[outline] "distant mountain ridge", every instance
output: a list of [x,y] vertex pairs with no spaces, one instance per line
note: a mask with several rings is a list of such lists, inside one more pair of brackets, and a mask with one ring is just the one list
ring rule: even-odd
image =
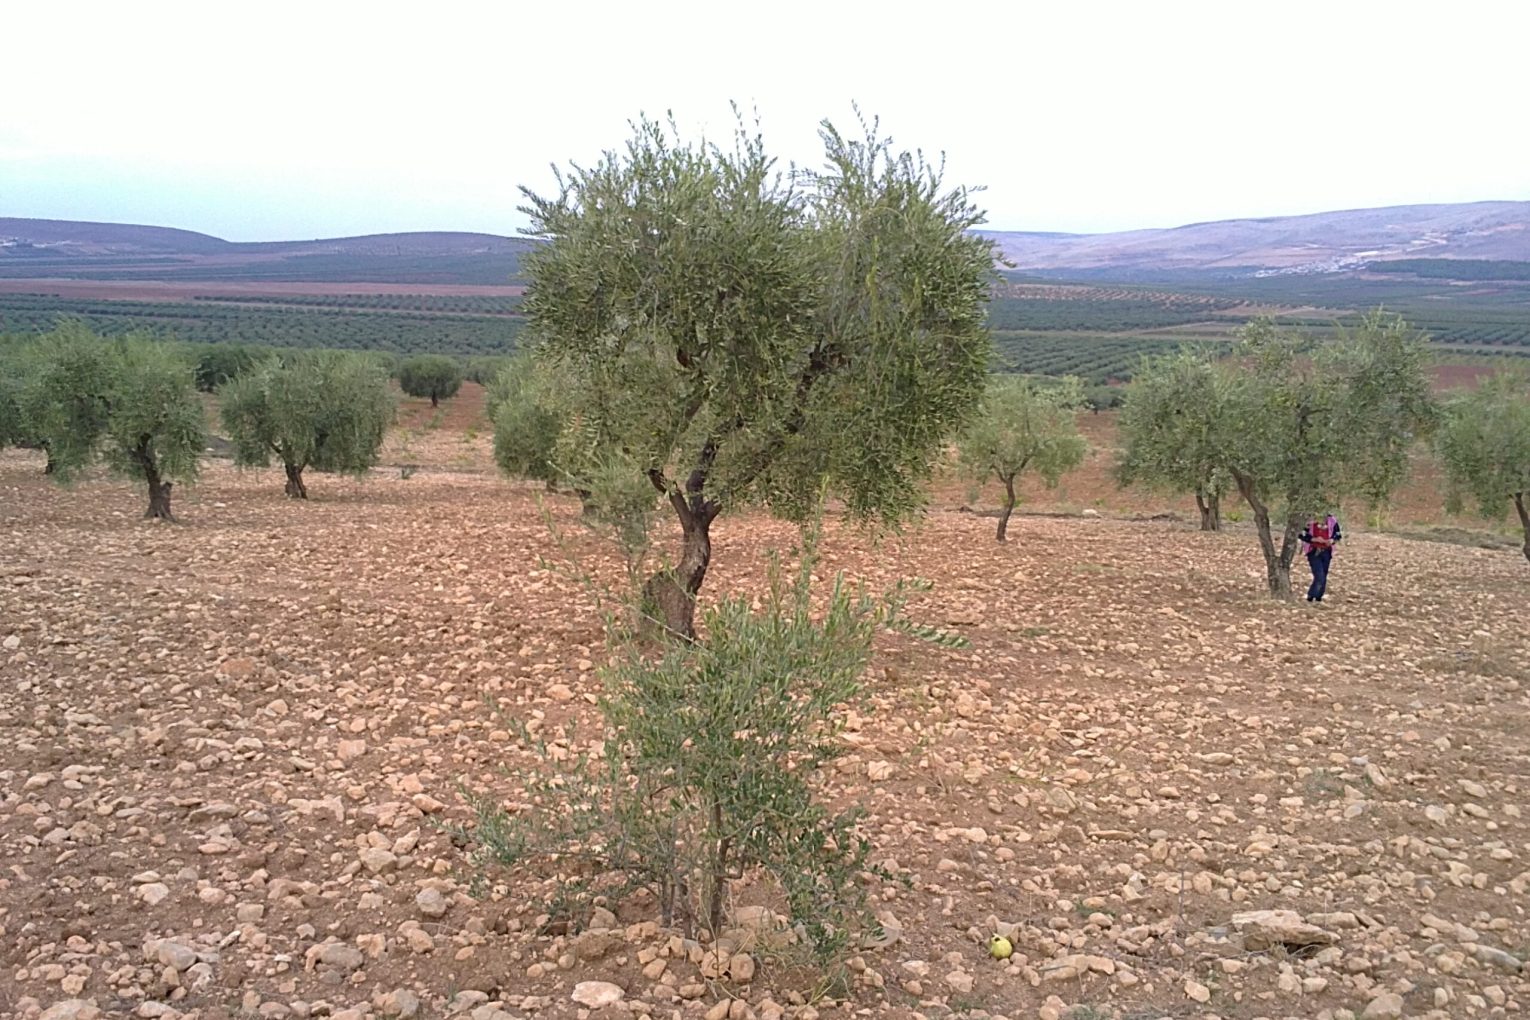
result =
[[[1268,275],[1347,272],[1371,262],[1401,259],[1481,259],[1530,262],[1530,201],[1496,201],[1454,204],[1415,205],[1197,223],[1170,228],[1094,234],[984,230],[1017,270],[1047,274],[1130,275],[1157,272]],[[531,239],[470,232],[414,232],[278,242],[234,242],[192,231],[156,226],[0,217],[0,274],[23,263],[63,268],[99,261],[186,260],[209,268],[215,264],[293,259],[311,255],[350,258],[375,269],[394,259],[470,261],[477,257],[516,258],[538,242]]]
[[1078,270],[1246,272],[1256,274],[1343,272],[1360,268],[1367,262],[1411,258],[1444,258],[1530,261],[1530,200],[1451,204],[1415,205],[1197,223],[1172,228],[1083,235],[1062,235],[986,230],[1017,269],[1043,271]]

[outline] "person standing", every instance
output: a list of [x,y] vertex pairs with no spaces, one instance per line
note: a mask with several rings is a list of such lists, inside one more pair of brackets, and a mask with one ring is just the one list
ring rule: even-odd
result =
[[1306,597],[1308,602],[1321,602],[1326,592],[1327,581],[1335,545],[1342,537],[1338,519],[1330,513],[1322,520],[1311,520],[1300,536],[1313,578]]

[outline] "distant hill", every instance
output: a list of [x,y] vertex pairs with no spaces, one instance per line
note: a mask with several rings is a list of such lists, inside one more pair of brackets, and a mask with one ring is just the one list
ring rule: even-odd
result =
[[[1449,274],[1448,260],[1530,261],[1530,202],[1503,201],[1354,210],[1296,216],[1217,221],[1170,228],[1098,234],[987,231],[1017,270],[1040,275],[1127,280],[1155,276],[1263,276],[1351,273],[1388,260],[1434,260],[1433,277]],[[429,284],[501,284],[518,282],[519,257],[537,242],[528,239],[470,232],[418,232],[276,242],[232,242],[200,233],[161,227],[0,217],[0,278],[196,281],[364,281]]]
[[537,242],[522,238],[467,232],[414,232],[278,242],[232,242],[196,232],[149,226],[0,217],[0,279],[223,282],[246,284],[367,282],[424,285],[507,285],[517,282],[520,256]]
[[395,233],[323,239],[269,242],[233,242],[191,231],[156,226],[0,217],[0,254],[54,257],[256,255],[389,255],[406,257],[484,254],[519,254],[534,241],[484,233],[438,231]]
[[1464,204],[1420,205],[1332,212],[1297,216],[1217,221],[1170,228],[1081,235],[986,231],[1017,269],[1044,272],[1088,271],[1155,272],[1192,271],[1247,275],[1339,272],[1360,269],[1370,262],[1398,259],[1459,259],[1530,260],[1530,202],[1481,202]]
[[0,257],[82,256],[137,255],[203,255],[224,253],[237,246],[230,242],[208,235],[186,230],[143,225],[0,217]]

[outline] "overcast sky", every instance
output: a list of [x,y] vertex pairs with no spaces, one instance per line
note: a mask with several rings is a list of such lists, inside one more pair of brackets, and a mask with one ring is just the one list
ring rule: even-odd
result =
[[622,143],[636,114],[672,112],[688,132],[727,135],[730,98],[758,111],[768,146],[785,161],[818,163],[817,122],[853,124],[852,101],[877,116],[899,145],[946,153],[950,181],[987,187],[981,199],[993,228],[1089,232],[1394,204],[1530,198],[1530,131],[1525,131],[1530,6],[1514,3],[1215,2],[972,2],[755,4],[648,2],[350,3],[16,2],[6,5],[0,100],[0,215],[133,222],[195,229],[235,240],[293,239],[400,230],[449,229],[512,233],[522,225],[516,186],[549,187],[549,163],[586,162]]

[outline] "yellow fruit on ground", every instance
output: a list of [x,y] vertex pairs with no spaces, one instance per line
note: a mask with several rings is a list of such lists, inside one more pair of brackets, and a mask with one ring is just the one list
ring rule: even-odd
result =
[[1008,958],[1012,955],[1013,947],[1009,939],[999,935],[994,935],[989,942],[989,953],[995,960],[1003,960]]

